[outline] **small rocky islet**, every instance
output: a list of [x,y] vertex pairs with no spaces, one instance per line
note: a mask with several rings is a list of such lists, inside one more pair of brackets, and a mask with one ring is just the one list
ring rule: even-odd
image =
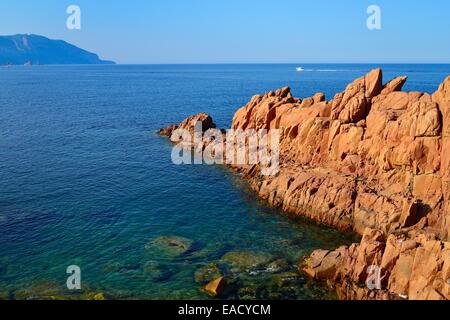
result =
[[[346,89],[327,102],[323,92],[306,99],[293,98],[289,87],[253,97],[250,102],[235,113],[231,128],[237,130],[277,129],[281,131],[280,146],[280,171],[274,176],[262,176],[260,165],[230,165],[231,169],[239,173],[259,196],[273,206],[283,210],[344,231],[352,231],[362,236],[362,242],[332,250],[319,250],[298,261],[298,267],[303,274],[313,279],[333,286],[341,299],[407,299],[450,300],[450,80],[449,76],[433,94],[401,91],[408,78],[401,76],[383,84],[382,69],[375,69],[348,85]],[[211,117],[204,112],[190,117],[179,124],[162,129],[157,133],[170,138],[175,129],[184,129],[192,132],[196,122],[202,122],[203,131],[216,127]],[[372,290],[366,285],[369,275],[367,271],[372,265],[380,268],[382,281],[379,288]],[[245,297],[255,296],[253,288],[240,288]],[[205,148],[211,141],[198,141]],[[246,148],[243,144],[234,148]],[[239,270],[239,262],[234,267]]]

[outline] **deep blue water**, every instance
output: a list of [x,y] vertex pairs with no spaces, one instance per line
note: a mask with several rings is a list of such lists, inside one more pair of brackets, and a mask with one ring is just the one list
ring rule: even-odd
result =
[[[295,96],[304,97],[321,90],[330,99],[350,82],[375,66],[367,65],[305,65],[306,72],[295,72],[296,65],[199,65],[119,66],[47,66],[0,68],[0,296],[13,297],[23,290],[35,292],[45,288],[58,287],[65,295],[66,267],[73,264],[80,265],[82,272],[82,284],[97,292],[101,291],[113,298],[205,298],[194,278],[194,272],[201,266],[219,260],[223,254],[232,251],[266,252],[276,257],[285,257],[293,267],[299,258],[317,248],[334,248],[354,240],[353,236],[304,221],[294,221],[261,202],[236,175],[219,166],[175,166],[170,162],[171,145],[167,140],[154,134],[157,129],[182,120],[187,116],[202,111],[209,113],[220,127],[228,127],[235,112],[254,95],[289,85]],[[410,78],[404,90],[433,92],[450,72],[450,65],[387,65],[383,67],[386,81],[395,76],[407,74]],[[170,259],[146,248],[146,244],[161,235],[183,236],[195,242],[196,250],[189,254]],[[307,283],[296,289],[295,297],[300,299],[329,298],[334,296],[315,283]],[[171,271],[163,279],[154,279],[144,271],[149,262]],[[263,276],[255,275],[256,281],[264,282]]]

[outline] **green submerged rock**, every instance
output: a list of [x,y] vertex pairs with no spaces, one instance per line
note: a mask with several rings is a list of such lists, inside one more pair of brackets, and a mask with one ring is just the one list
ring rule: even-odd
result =
[[212,263],[198,269],[194,274],[194,278],[197,283],[205,284],[210,282],[214,280],[215,279],[222,277],[222,273],[219,267],[216,263]]
[[0,288],[0,300],[9,300],[10,296],[8,291],[4,290],[1,290]]
[[258,252],[242,251],[237,252],[229,252],[224,255],[221,259],[221,263],[227,264],[231,266],[231,272],[240,272],[254,269],[260,267],[269,263],[273,258],[270,254]]
[[278,259],[268,264],[266,268],[266,271],[272,273],[277,273],[289,270],[291,267],[288,261],[284,259]]
[[13,297],[14,300],[106,300],[106,297],[104,293],[87,288],[82,290],[76,291],[71,291],[62,287],[49,282],[43,282],[24,288],[20,289],[14,292]]
[[123,265],[121,263],[114,261],[109,261],[102,266],[102,271],[106,273],[116,273],[120,272],[121,269],[123,269]]
[[240,300],[255,300],[258,298],[257,293],[257,289],[253,287],[243,287],[238,290],[238,296]]
[[275,285],[279,287],[287,287],[291,286],[302,285],[306,283],[306,281],[304,277],[297,272],[286,272],[284,273],[272,275],[272,280]]
[[145,276],[150,278],[153,281],[160,282],[158,281],[163,281],[168,279],[172,276],[173,272],[169,266],[161,264],[155,261],[148,261],[143,267],[143,271]]
[[175,236],[161,236],[149,242],[145,247],[145,249],[150,250],[159,250],[167,254],[172,255],[181,255],[186,253],[193,248],[193,241],[189,239],[183,237]]

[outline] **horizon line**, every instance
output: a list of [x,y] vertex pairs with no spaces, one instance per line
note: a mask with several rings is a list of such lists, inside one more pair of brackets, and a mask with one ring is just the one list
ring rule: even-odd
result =
[[33,66],[89,66],[98,65],[109,66],[144,65],[300,65],[298,66],[307,65],[450,65],[450,62],[383,62],[309,62],[305,63],[285,62],[207,62],[185,63],[181,62],[165,63],[123,63],[115,62],[115,64],[109,64],[111,65],[103,64],[36,64]]

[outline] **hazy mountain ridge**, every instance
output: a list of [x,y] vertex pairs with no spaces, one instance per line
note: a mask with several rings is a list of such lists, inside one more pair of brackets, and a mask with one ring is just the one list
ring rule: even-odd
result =
[[0,36],[0,65],[10,64],[14,65],[33,64],[43,65],[52,64],[115,64],[111,61],[101,60],[97,54],[85,50],[77,47],[63,40],[54,40],[38,35],[28,35],[21,34],[9,36]]

